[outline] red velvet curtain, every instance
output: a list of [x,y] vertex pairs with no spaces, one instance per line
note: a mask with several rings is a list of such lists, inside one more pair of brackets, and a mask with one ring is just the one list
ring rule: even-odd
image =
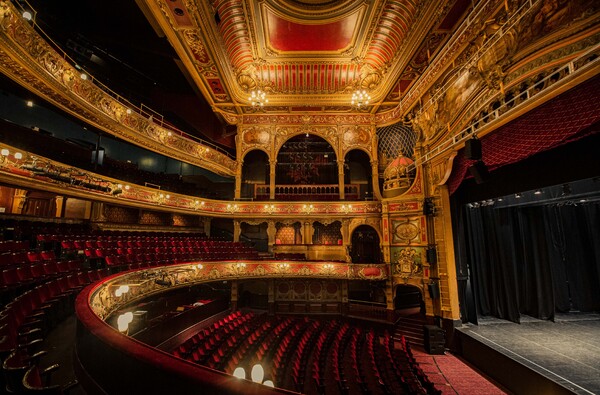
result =
[[[591,80],[577,86],[504,126],[482,139],[482,159],[487,166],[489,170],[520,161],[535,154],[581,138],[592,133],[584,130],[600,120],[600,77],[596,76]],[[448,181],[450,193],[454,193],[466,177],[468,168],[472,165],[474,161],[466,159],[462,149],[454,160],[453,171]]]

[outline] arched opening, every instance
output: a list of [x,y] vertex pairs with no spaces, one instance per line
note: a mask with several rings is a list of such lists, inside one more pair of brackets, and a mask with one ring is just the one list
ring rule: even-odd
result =
[[356,149],[348,152],[345,157],[344,169],[345,199],[348,200],[371,200],[373,197],[372,173],[370,159],[367,153],[361,150]]
[[269,185],[270,181],[269,159],[266,153],[260,150],[252,150],[246,154],[243,161],[242,171],[241,198],[253,198],[257,200],[269,200],[269,194],[266,189],[265,186]]
[[[337,159],[333,147],[321,137],[307,134],[302,134],[294,137],[285,142],[278,153],[276,169],[276,184],[281,187],[275,199],[282,200],[336,200],[340,195],[334,191],[338,183]],[[321,192],[313,193],[313,189],[308,187],[313,185],[321,186]]]
[[424,314],[425,312],[424,302],[422,294],[419,288],[413,285],[398,285],[395,290],[394,299],[394,309],[400,314],[404,316],[419,314]]
[[353,231],[351,239],[352,248],[350,254],[353,263],[379,263],[382,261],[379,237],[375,229],[368,225],[360,225]]

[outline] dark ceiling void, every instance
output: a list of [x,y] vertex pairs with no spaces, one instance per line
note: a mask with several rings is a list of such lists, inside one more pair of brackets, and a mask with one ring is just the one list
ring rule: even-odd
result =
[[59,1],[31,0],[30,4],[36,11],[36,24],[64,51],[97,80],[136,105],[144,105],[164,116],[164,121],[193,136],[211,141],[231,152],[235,145],[233,138],[223,139],[226,125],[214,114],[206,100],[193,89],[177,65],[178,57],[166,38],[158,36],[134,1],[101,0],[69,0]]

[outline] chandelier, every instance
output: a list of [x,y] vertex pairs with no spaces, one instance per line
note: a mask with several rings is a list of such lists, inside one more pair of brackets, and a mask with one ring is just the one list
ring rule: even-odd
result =
[[263,91],[259,89],[257,90],[252,90],[248,99],[251,103],[253,107],[262,107],[266,104],[268,103],[268,99],[266,97],[266,92]]
[[359,90],[361,89],[357,90],[353,93],[351,102],[352,106],[355,106],[359,108],[363,107],[369,104],[371,97],[366,91],[367,90]]

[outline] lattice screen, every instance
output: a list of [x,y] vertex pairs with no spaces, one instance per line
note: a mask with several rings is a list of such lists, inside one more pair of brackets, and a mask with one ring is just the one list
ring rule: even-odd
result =
[[398,157],[401,153],[405,156],[414,159],[414,149],[417,137],[416,133],[408,126],[401,122],[377,129],[378,141],[378,151],[379,165],[380,169],[385,169],[388,163]]

